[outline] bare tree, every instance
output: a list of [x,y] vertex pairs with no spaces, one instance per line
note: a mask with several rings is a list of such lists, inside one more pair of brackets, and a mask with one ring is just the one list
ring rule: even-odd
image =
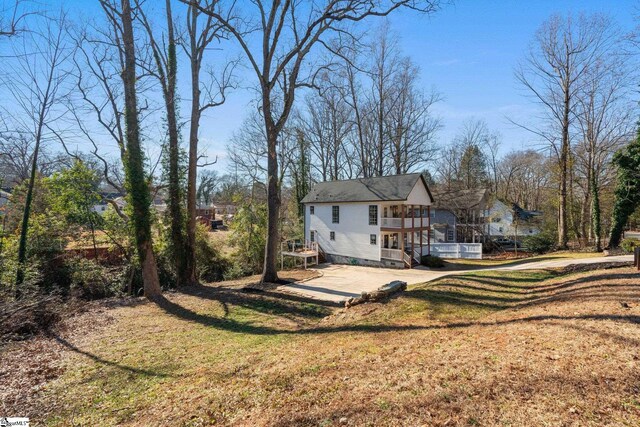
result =
[[309,148],[315,160],[311,165],[319,173],[321,181],[336,180],[344,177],[343,169],[348,157],[347,139],[352,130],[351,110],[344,100],[338,87],[342,80],[332,81],[328,73],[320,78],[318,83],[319,91],[306,97],[305,102],[305,112],[296,116],[296,127],[302,129],[309,144]]
[[[611,160],[615,152],[633,138],[636,110],[629,96],[632,83],[626,58],[621,55],[622,49],[618,39],[611,39],[611,43],[602,45],[597,57],[583,75],[577,97],[578,101],[576,111],[579,139],[575,152],[577,171],[579,178],[578,184],[583,188],[582,207],[581,234],[586,237],[587,233],[586,226],[590,223],[590,233],[593,237],[596,251],[602,250],[601,238],[602,234],[600,196],[600,188],[612,180]],[[615,33],[616,29],[612,27],[608,32]]]
[[43,19],[38,32],[28,32],[22,40],[14,46],[14,69],[1,77],[13,103],[10,111],[6,110],[6,116],[11,117],[11,125],[19,138],[25,138],[32,141],[33,152],[30,158],[28,183],[22,220],[18,252],[18,266],[16,280],[16,297],[21,296],[26,256],[28,229],[35,182],[38,170],[40,150],[43,144],[55,136],[54,123],[64,114],[59,108],[66,94],[65,89],[69,74],[64,68],[72,51],[66,37],[66,14],[62,11],[56,19]]
[[[267,2],[258,0],[237,11],[238,15],[223,14],[210,5],[198,9],[215,18],[236,39],[255,74],[260,88],[262,113],[267,140],[268,166],[267,190],[268,200],[268,226],[262,282],[278,281],[276,259],[279,242],[279,216],[281,197],[278,181],[278,140],[289,118],[298,89],[309,84],[305,68],[313,75],[317,72],[311,67],[305,67],[305,60],[315,46],[326,43],[324,38],[341,31],[348,31],[347,24],[360,21],[373,16],[384,16],[400,8],[405,7],[430,13],[437,9],[437,0],[393,0],[387,1],[353,0],[345,1],[327,0],[309,7],[297,1]],[[240,13],[251,10],[245,17]],[[193,5],[193,0],[182,0]]]
[[559,171],[558,244],[559,248],[566,248],[568,241],[567,208],[569,175],[570,171],[571,141],[570,129],[575,122],[575,111],[581,79],[594,62],[601,47],[611,37],[608,31],[610,19],[602,15],[596,14],[589,16],[579,16],[576,20],[571,16],[565,18],[556,15],[544,22],[537,32],[532,46],[524,61],[517,69],[515,73],[516,78],[541,106],[543,127],[533,128],[519,124],[548,142],[557,154]]
[[[228,61],[219,76],[213,72],[209,73],[209,84],[202,82],[201,76],[204,54],[211,44],[225,38],[226,34],[223,26],[211,16],[207,15],[203,16],[201,10],[203,4],[202,0],[197,0],[188,5],[187,18],[187,41],[184,47],[190,62],[191,88],[191,97],[189,139],[189,147],[187,181],[187,234],[185,250],[186,264],[186,275],[189,282],[193,283],[197,282],[196,273],[196,262],[195,245],[196,233],[197,173],[199,157],[199,129],[201,116],[209,109],[221,105],[225,102],[227,91],[233,87],[232,77],[237,61]],[[208,7],[217,8],[217,2],[211,2]]]
[[118,29],[117,39],[124,66],[121,76],[123,84],[124,96],[124,113],[126,148],[126,155],[125,172],[130,201],[133,213],[132,218],[136,240],[137,251],[141,264],[145,297],[154,299],[161,295],[161,291],[152,244],[150,207],[151,197],[144,168],[144,156],[141,146],[140,138],[139,115],[136,87],[136,53],[131,4],[129,0],[121,0],[121,7],[116,6],[115,0],[100,0],[105,14],[112,24]]
[[429,93],[424,93],[418,89],[418,82],[419,71],[409,58],[404,58],[399,65],[399,69],[396,75],[392,95],[392,106],[388,119],[388,127],[390,134],[390,153],[393,160],[393,171],[397,174],[404,174],[424,166],[435,158],[437,151],[435,144],[435,134],[441,127],[441,121],[431,113],[433,105],[441,99],[440,94],[433,90]]
[[[35,152],[34,148],[35,142],[32,134],[22,132],[18,129],[13,129],[5,128],[0,131],[0,175],[2,177],[2,185],[10,187],[29,179],[31,169]],[[40,146],[38,152],[37,169],[41,174],[46,176],[51,174],[58,166],[60,162],[59,156],[52,155],[48,150],[46,146]]]
[[190,275],[187,269],[187,258],[185,236],[183,229],[183,201],[180,174],[180,148],[177,105],[178,99],[176,90],[178,66],[177,53],[177,44],[173,17],[170,0],[165,1],[166,32],[158,40],[144,10],[140,5],[140,0],[135,0],[139,18],[147,34],[153,58],[153,65],[149,64],[147,71],[157,79],[160,85],[165,108],[168,143],[168,172],[167,176],[168,196],[168,208],[170,220],[170,233],[176,272],[176,287],[190,283]]
[[37,13],[25,9],[24,4],[27,2],[20,0],[14,0],[12,1],[2,1],[0,4],[0,38],[13,36],[24,30],[23,26],[24,22],[30,15],[33,15]]
[[543,205],[551,179],[551,167],[549,158],[534,150],[526,150],[522,151],[514,151],[507,154],[499,161],[497,166],[499,177],[497,196],[503,199],[517,204],[526,210],[540,210]]

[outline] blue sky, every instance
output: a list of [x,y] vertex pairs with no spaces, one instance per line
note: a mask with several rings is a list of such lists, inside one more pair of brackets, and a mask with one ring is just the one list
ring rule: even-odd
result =
[[[474,118],[486,120],[490,128],[501,133],[503,138],[503,152],[530,146],[538,142],[535,137],[509,123],[507,117],[526,122],[535,111],[535,107],[516,83],[513,74],[513,68],[524,55],[539,25],[553,13],[603,12],[611,15],[625,29],[630,30],[635,26],[634,17],[637,13],[638,1],[614,0],[605,1],[551,0],[457,0],[454,5],[446,6],[441,12],[429,17],[403,12],[390,18],[391,28],[400,36],[402,49],[420,66],[423,85],[427,88],[433,86],[445,97],[434,110],[442,118],[444,127],[437,137],[441,144],[448,143],[455,135],[460,125],[466,120]],[[227,105],[204,119],[202,137],[209,142],[211,151],[224,156],[224,146],[228,137],[239,124],[246,113],[248,96],[239,94],[230,98]],[[379,25],[380,20],[372,20],[369,25]]]
[[[438,143],[443,144],[450,142],[464,121],[470,119],[484,119],[492,130],[499,132],[503,138],[503,152],[531,146],[537,142],[535,137],[509,123],[507,116],[519,122],[528,122],[536,111],[535,106],[515,82],[513,70],[518,61],[523,57],[539,25],[553,13],[603,12],[611,15],[626,32],[634,28],[640,0],[456,0],[455,4],[445,6],[442,11],[429,17],[407,12],[401,12],[389,18],[391,29],[399,35],[402,48],[420,67],[422,83],[426,89],[434,86],[445,98],[433,109],[442,119],[444,127],[438,136]],[[226,166],[225,147],[233,132],[248,114],[251,102],[256,93],[245,89],[232,93],[224,106],[209,111],[202,120],[201,143],[208,148],[209,160],[218,155],[221,162],[215,167]],[[86,17],[101,13],[97,1],[79,0],[67,0],[63,3]],[[183,93],[183,100],[188,101],[188,64],[184,61],[179,85]],[[243,80],[253,84],[255,76],[246,70]],[[372,19],[367,25],[380,26],[380,19]]]

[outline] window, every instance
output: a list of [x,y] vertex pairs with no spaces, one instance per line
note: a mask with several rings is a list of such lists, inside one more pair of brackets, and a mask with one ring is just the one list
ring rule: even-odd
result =
[[448,229],[447,232],[447,241],[454,241],[454,230],[452,229]]
[[370,234],[370,244],[373,245],[377,245],[377,235],[375,234]]
[[378,206],[376,205],[369,205],[369,225],[378,225]]
[[315,208],[314,206],[310,206],[310,214],[313,215],[314,213],[314,208]]
[[503,233],[501,232],[503,232],[503,227],[499,227],[499,232]]
[[332,206],[332,223],[339,223],[339,206]]
[[330,240],[334,241],[335,239],[335,233],[336,232],[332,231],[330,233]]
[[435,218],[435,210],[432,210],[430,213],[430,217],[433,218]]
[[315,242],[315,234],[316,232],[312,230],[311,232],[310,230],[310,242]]

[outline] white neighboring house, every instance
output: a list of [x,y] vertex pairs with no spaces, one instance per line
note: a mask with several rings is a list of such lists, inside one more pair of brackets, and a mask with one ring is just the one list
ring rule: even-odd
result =
[[495,200],[489,209],[487,215],[488,232],[491,237],[506,238],[519,238],[536,235],[540,233],[540,229],[537,221],[542,214],[540,211],[531,211],[525,210],[516,204]]
[[305,241],[316,243],[328,262],[339,263],[404,268],[413,266],[420,262],[421,255],[430,254],[430,208],[434,201],[424,177],[418,173],[410,174],[317,183],[301,202],[305,205],[304,214]]

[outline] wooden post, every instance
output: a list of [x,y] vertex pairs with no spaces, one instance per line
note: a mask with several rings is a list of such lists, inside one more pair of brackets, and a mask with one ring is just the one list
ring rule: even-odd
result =
[[414,245],[415,241],[415,207],[412,203],[411,207],[412,217],[412,229],[411,234],[412,232],[411,239],[411,260],[413,260],[414,253],[415,247]]
[[430,255],[430,232],[431,230],[430,225],[431,227],[430,221],[431,217],[430,212],[430,204],[427,208],[427,214],[428,218],[427,225],[427,239],[428,255]]
[[423,237],[424,226],[423,223],[424,216],[423,215],[423,205],[420,205],[420,254],[422,258]]
[[634,250],[634,264],[637,268],[639,272],[640,270],[640,247],[635,247]]
[[400,245],[402,250],[404,251],[404,232],[405,216],[405,212],[404,205],[400,205],[401,211],[401,224]]

